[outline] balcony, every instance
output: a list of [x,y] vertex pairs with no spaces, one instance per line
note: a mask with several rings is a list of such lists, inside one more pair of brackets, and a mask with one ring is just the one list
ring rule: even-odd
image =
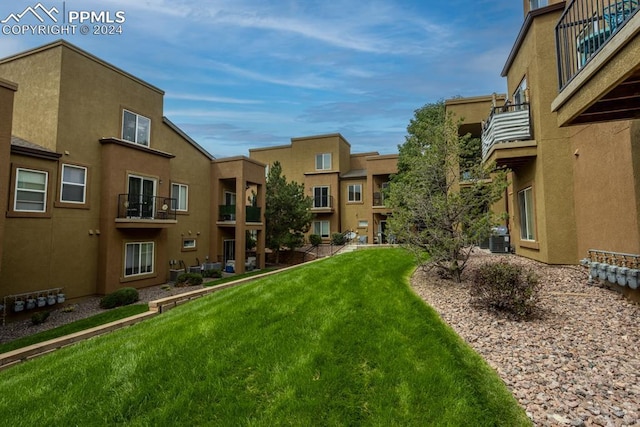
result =
[[385,205],[385,198],[384,193],[380,192],[374,192],[373,197],[373,207],[384,207]]
[[560,89],[564,88],[597,53],[603,48],[616,32],[626,24],[636,12],[638,8],[638,0],[573,0],[565,10],[556,27],[556,32],[559,81]]
[[[218,221],[221,222],[235,223],[236,219],[236,205],[220,205],[219,208],[219,217]],[[245,210],[246,217],[245,220],[248,223],[261,223],[261,207],[247,206],[246,205]]]
[[637,54],[640,42],[637,36],[640,30],[639,0],[573,0],[566,8],[556,27],[556,40],[558,75],[560,93],[552,104],[552,110],[558,112],[558,121],[561,126],[605,121],[633,119],[640,117],[640,59]]
[[174,207],[177,200],[167,197],[155,196],[140,194],[130,194],[118,194],[118,211],[116,221],[118,228],[163,228],[177,223],[176,211]]
[[318,197],[314,197],[311,211],[318,213],[329,213],[333,212],[334,208],[333,200],[333,196],[322,196]]
[[511,167],[520,162],[536,156],[536,143],[532,139],[530,111],[530,107],[528,103],[520,104],[506,104],[501,107],[494,107],[483,127],[482,138],[482,155],[483,161],[495,161],[498,166],[506,166]]

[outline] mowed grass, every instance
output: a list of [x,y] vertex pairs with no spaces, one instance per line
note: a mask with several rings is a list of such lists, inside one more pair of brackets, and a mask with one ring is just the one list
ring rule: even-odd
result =
[[245,425],[254,426],[361,425],[395,426],[458,425],[530,425],[526,416],[495,373],[438,318],[437,314],[412,293],[407,280],[414,267],[412,257],[400,249],[355,251],[265,278],[250,284],[216,293],[179,307],[149,321],[68,348],[0,372],[0,418],[7,425],[99,425],[120,423],[130,425]]
[[83,319],[78,320],[71,323],[17,339],[0,345],[0,353],[6,352],[74,333],[85,330],[148,311],[148,304],[136,304],[117,308]]

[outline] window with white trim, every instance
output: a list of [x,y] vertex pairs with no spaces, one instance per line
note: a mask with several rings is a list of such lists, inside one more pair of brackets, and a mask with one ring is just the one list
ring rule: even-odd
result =
[[359,220],[358,223],[358,228],[364,228],[368,227],[368,220]]
[[195,238],[187,238],[183,239],[183,249],[196,249],[197,243]]
[[318,235],[322,237],[323,238],[328,238],[330,234],[330,225],[329,221],[314,221],[313,224],[313,233]]
[[16,181],[14,203],[14,211],[27,212],[37,212],[39,213],[46,212],[46,204],[48,177],[48,172],[20,168],[16,168]]
[[525,76],[520,83],[516,89],[513,95],[513,102],[516,106],[520,106],[519,109],[523,108],[521,105],[525,103],[527,101],[526,96],[527,83],[526,76]]
[[358,202],[362,201],[362,185],[360,184],[353,184],[348,186],[348,201],[351,202]]
[[63,164],[62,167],[62,172],[60,200],[62,202],[69,203],[84,204],[86,201],[86,188],[87,168],[73,165]]
[[317,187],[313,187],[313,195],[314,193],[313,202],[313,208],[326,208],[331,207],[329,191],[329,186],[319,186]]
[[147,274],[153,273],[154,261],[154,242],[136,242],[132,243],[126,243],[125,248],[125,277]]
[[188,186],[183,184],[179,184],[173,183],[171,189],[171,198],[175,200],[172,201],[173,204],[172,209],[178,211],[188,211]]
[[145,146],[149,146],[150,136],[150,119],[127,110],[123,110],[122,129],[122,139],[134,143]]
[[535,241],[535,228],[534,205],[532,187],[528,187],[518,193],[518,198],[520,218],[520,232],[522,240]]
[[316,170],[331,170],[331,153],[325,153],[321,154],[317,154],[316,157]]

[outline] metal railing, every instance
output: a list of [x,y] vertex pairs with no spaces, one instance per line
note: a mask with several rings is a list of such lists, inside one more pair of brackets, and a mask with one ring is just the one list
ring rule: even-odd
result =
[[489,117],[483,126],[482,137],[482,158],[485,159],[490,149],[497,143],[529,140],[532,138],[531,125],[530,108],[529,103],[513,104],[508,103],[500,107],[493,107]]
[[168,220],[176,220],[176,211],[174,207],[176,203],[176,199],[166,197],[127,193],[118,195],[118,218],[139,219]]
[[600,250],[592,249],[588,249],[588,261],[608,264],[617,266],[637,269],[640,268],[640,254],[635,254],[623,253]]
[[572,0],[565,10],[556,26],[556,44],[558,71],[559,87],[561,91],[601,49],[616,32],[625,25],[638,10],[638,0]]
[[377,206],[375,207],[381,206],[385,206],[385,196],[383,192],[374,192],[373,197],[373,206]]

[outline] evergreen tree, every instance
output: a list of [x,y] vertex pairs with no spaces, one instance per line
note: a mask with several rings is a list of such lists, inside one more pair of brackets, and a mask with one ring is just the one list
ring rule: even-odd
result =
[[309,229],[313,215],[311,211],[312,199],[304,194],[304,185],[293,182],[287,182],[286,178],[282,173],[282,166],[276,161],[270,168],[267,178],[265,215],[266,227],[266,246],[276,253],[276,262],[279,262],[279,252],[284,247],[292,249],[302,246],[304,239],[304,235]]

